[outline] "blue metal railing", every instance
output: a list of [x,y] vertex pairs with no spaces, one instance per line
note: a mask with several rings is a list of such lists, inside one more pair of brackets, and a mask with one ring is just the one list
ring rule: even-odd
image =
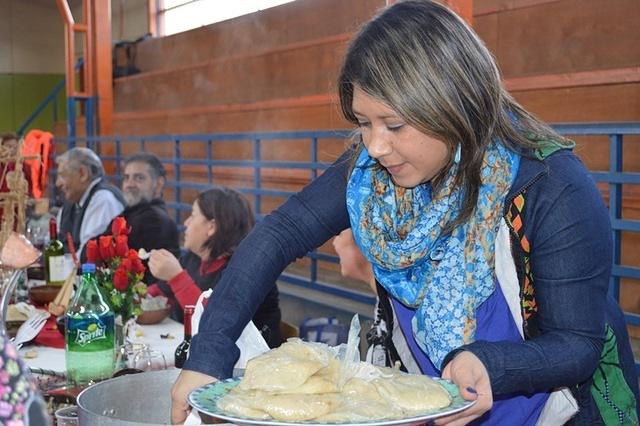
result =
[[[182,200],[183,190],[204,190],[216,180],[216,172],[223,168],[232,168],[236,171],[247,170],[246,179],[251,182],[251,186],[242,186],[237,189],[253,197],[255,212],[259,218],[263,216],[263,202],[266,197],[286,198],[297,191],[266,188],[263,181],[263,169],[308,170],[307,180],[313,179],[331,163],[319,161],[319,153],[326,152],[319,147],[326,139],[347,140],[352,132],[345,130],[330,131],[312,131],[220,134],[197,134],[79,138],[65,141],[72,147],[77,143],[86,145],[98,152],[105,163],[113,162],[115,180],[120,181],[120,161],[125,151],[131,153],[144,150],[159,152],[170,152],[163,146],[171,145],[172,157],[161,156],[162,162],[173,167],[174,179],[168,180],[167,186],[174,189],[174,202],[168,203],[169,207],[175,210],[176,223],[181,223],[181,212],[190,210],[191,206]],[[640,232],[640,221],[624,219],[623,214],[622,184],[640,184],[640,172],[623,172],[622,164],[625,136],[640,135],[640,123],[597,123],[593,124],[558,124],[553,127],[565,136],[607,136],[609,140],[610,161],[608,171],[593,171],[592,175],[597,182],[607,183],[614,244],[613,270],[610,289],[613,296],[619,301],[621,279],[640,280],[640,267],[621,264],[622,232]],[[370,294],[323,282],[318,277],[318,262],[338,262],[337,256],[315,251],[308,254],[309,272],[307,278],[287,272],[280,277],[283,281],[355,301],[373,305],[375,298]],[[286,140],[307,140],[309,145],[309,161],[281,161],[265,160],[264,146]],[[222,143],[245,143],[251,146],[251,158],[217,158],[213,146]],[[198,158],[182,158],[184,144],[201,145],[202,156]],[[199,180],[186,179],[185,167],[197,168],[205,176]],[[640,325],[640,315],[626,312],[625,317],[629,324]],[[337,148],[333,158],[341,154]]]

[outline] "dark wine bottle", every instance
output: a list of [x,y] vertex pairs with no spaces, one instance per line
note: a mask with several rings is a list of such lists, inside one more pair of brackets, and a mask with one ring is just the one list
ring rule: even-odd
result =
[[57,230],[56,219],[52,217],[49,223],[49,228],[50,240],[44,250],[44,256],[45,276],[46,284],[60,286],[65,282],[65,269],[64,246],[57,236]]
[[184,309],[184,339],[178,346],[175,351],[175,355],[174,359],[176,368],[182,368],[187,359],[190,345],[191,337],[191,322],[195,307],[194,305],[186,305]]

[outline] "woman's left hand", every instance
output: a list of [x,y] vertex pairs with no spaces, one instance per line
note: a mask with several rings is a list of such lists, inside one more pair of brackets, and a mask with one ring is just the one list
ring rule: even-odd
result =
[[489,375],[483,363],[472,352],[466,351],[462,351],[455,356],[452,361],[447,364],[442,373],[442,377],[450,380],[458,385],[461,396],[467,400],[476,400],[476,403],[471,407],[459,413],[436,420],[435,425],[445,425],[458,426],[465,425],[481,416],[491,408],[493,404],[493,399]]

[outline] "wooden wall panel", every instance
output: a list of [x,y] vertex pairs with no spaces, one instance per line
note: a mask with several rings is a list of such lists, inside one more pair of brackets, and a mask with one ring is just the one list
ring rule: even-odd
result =
[[474,18],[489,14],[494,14],[498,12],[523,8],[539,6],[546,3],[558,2],[563,0],[474,0]]
[[498,19],[499,15],[494,13],[486,16],[474,16],[473,27],[475,31],[481,38],[483,40],[487,47],[495,56],[498,49]]
[[319,39],[338,34],[355,31],[361,23],[366,21],[384,4],[384,0],[359,0],[355,1],[333,0],[297,0],[297,1],[201,28],[167,37],[146,41],[139,46],[138,53],[139,66],[143,71],[165,69],[194,64],[214,58],[232,57],[241,54],[249,55],[271,50],[279,46]]
[[550,122],[588,122],[611,121],[640,121],[640,83],[606,85],[517,92],[512,93],[518,102],[543,119]]
[[278,108],[237,110],[232,109],[227,112],[220,110],[210,113],[206,111],[186,114],[175,114],[171,111],[156,111],[144,114],[116,114],[115,133],[126,135],[141,135],[175,133],[197,133],[228,132],[305,130],[346,128],[348,126],[339,112],[339,108],[336,104],[329,102],[321,104],[306,106],[295,106]]
[[[543,3],[536,7],[529,7],[503,11],[498,14],[497,27],[499,45],[494,50],[505,77],[571,72],[589,70],[624,68],[640,65],[640,32],[637,28],[640,17],[640,8],[637,0],[564,0],[562,1]],[[492,24],[481,23],[487,17],[477,17],[479,28],[485,27]]]
[[153,74],[146,74],[126,79],[116,80],[115,92],[116,96],[115,108],[117,112],[190,108],[204,105],[244,103],[321,94],[335,91],[335,81],[346,46],[345,41],[332,41],[306,48],[302,48],[212,63],[207,65]]

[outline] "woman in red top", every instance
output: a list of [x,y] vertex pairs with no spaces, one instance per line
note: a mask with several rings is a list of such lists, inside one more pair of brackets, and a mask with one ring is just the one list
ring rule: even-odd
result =
[[[238,244],[254,225],[253,213],[247,200],[238,192],[232,189],[223,187],[215,187],[199,194],[192,207],[191,215],[185,220],[184,247],[188,252],[179,259],[165,249],[151,251],[148,265],[152,275],[161,281],[149,287],[148,292],[152,296],[165,295],[173,306],[171,316],[182,323],[184,306],[194,304],[202,292],[215,287],[228,261]],[[255,325],[262,333],[270,347],[277,347],[281,342],[279,326],[281,316],[278,301],[278,291],[274,281],[272,288],[253,318]]]

